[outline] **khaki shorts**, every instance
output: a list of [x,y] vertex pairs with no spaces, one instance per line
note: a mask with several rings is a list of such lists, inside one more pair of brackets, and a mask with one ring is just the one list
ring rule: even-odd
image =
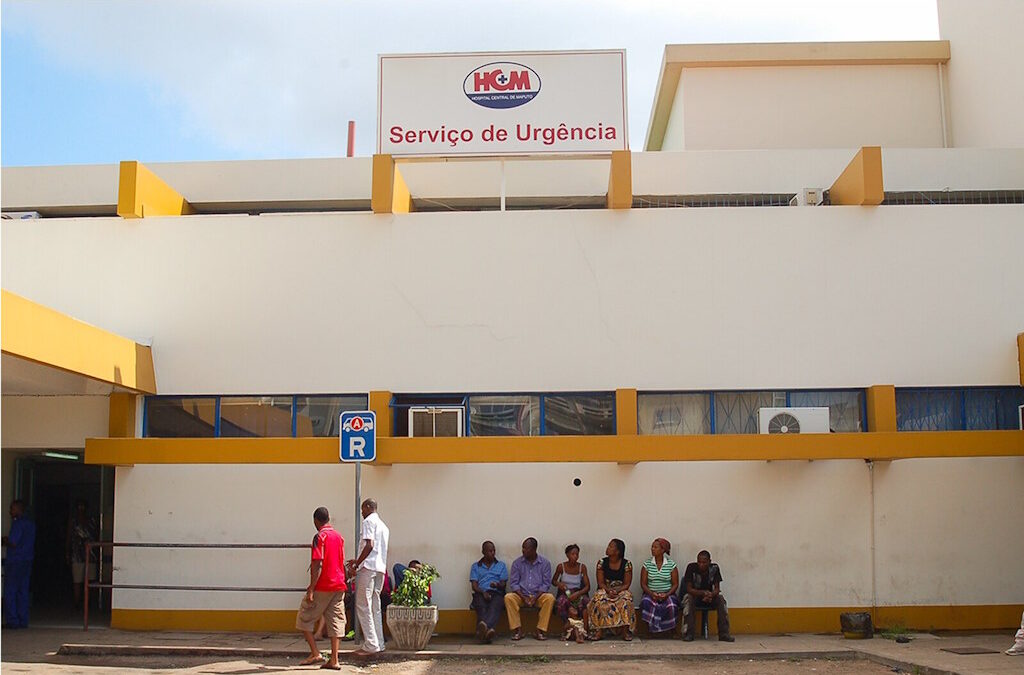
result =
[[325,620],[325,636],[339,638],[345,635],[345,630],[346,617],[344,603],[345,592],[314,591],[313,602],[309,603],[304,595],[296,619],[296,630],[314,632],[316,623],[322,616]]

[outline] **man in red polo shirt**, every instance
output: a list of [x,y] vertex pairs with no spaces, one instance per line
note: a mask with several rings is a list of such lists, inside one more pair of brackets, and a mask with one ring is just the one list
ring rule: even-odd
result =
[[310,581],[299,609],[295,627],[302,632],[311,650],[309,657],[302,661],[300,665],[312,665],[322,661],[313,633],[317,621],[323,616],[325,622],[325,632],[331,641],[331,659],[322,667],[339,671],[338,654],[340,639],[343,635],[346,621],[344,603],[345,592],[347,588],[344,567],[344,539],[329,523],[330,517],[327,507],[320,506],[313,512],[313,521],[318,533],[312,539],[310,574]]

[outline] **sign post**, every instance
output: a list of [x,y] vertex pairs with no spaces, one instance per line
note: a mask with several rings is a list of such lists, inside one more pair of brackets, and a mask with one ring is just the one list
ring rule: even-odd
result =
[[[355,531],[353,542],[354,557],[358,557],[358,548],[360,540],[361,510],[361,463],[376,460],[376,414],[372,411],[358,411],[356,412],[342,412],[340,416],[340,435],[339,458],[341,462],[355,463],[355,485],[354,489],[355,501],[354,505],[355,509],[354,515]],[[358,643],[360,628],[357,620],[352,620]]]

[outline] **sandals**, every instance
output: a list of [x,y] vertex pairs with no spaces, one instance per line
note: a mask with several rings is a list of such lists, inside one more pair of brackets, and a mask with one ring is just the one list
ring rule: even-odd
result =
[[627,628],[624,632],[624,633],[623,637],[624,641],[632,641],[633,639],[633,634],[631,630]]
[[310,656],[305,659],[298,664],[301,666],[305,666],[318,664],[326,661],[323,656],[318,654],[316,657]]

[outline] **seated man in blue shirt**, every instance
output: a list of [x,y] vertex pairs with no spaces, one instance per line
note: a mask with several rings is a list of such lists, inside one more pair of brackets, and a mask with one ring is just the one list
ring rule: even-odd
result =
[[540,608],[535,639],[545,640],[551,614],[555,604],[555,597],[550,591],[552,572],[551,563],[537,553],[538,544],[535,538],[530,537],[523,542],[522,547],[523,554],[512,563],[509,580],[509,590],[504,599],[509,625],[512,631],[511,640],[522,640],[520,613],[521,606]]
[[482,558],[471,566],[470,579],[472,590],[472,602],[470,608],[476,611],[478,621],[475,635],[481,642],[491,643],[496,633],[496,626],[501,616],[508,577],[508,572],[505,563],[496,559],[495,545],[489,540],[482,543]]

